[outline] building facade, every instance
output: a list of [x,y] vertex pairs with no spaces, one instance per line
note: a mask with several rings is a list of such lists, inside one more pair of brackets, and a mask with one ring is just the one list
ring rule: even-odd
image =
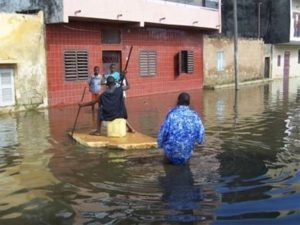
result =
[[[106,74],[110,63],[115,63],[121,72],[127,62],[129,52],[132,46],[132,52],[127,70],[131,88],[128,92],[128,96],[138,96],[199,88],[203,87],[203,35],[212,32],[216,32],[220,30],[221,15],[218,0],[167,1],[163,0],[134,0],[130,1],[118,0],[113,1],[105,0],[88,0],[81,2],[68,0],[38,1],[25,0],[20,3],[16,1],[0,1],[0,5],[5,6],[6,10],[11,11],[25,13],[41,10],[45,11],[46,32],[47,72],[48,99],[51,106],[77,103],[80,99],[88,77],[92,72],[94,66],[99,66],[102,74]],[[89,94],[85,97],[89,100]]]
[[283,78],[296,77],[300,77],[300,0],[292,0],[287,2],[289,15],[287,25],[285,26],[288,31],[287,34],[285,34],[283,42],[275,42],[272,47],[272,74],[274,78]]
[[[274,1],[270,0],[254,0],[252,1],[244,0],[242,1],[237,1],[238,25],[239,37],[262,39],[267,46],[264,48],[270,47],[270,51],[262,60],[264,63],[264,77],[269,77],[274,79],[300,76],[299,70],[300,62],[300,32],[300,0],[278,0]],[[231,0],[222,0],[222,34],[229,37],[233,37],[233,8]]]
[[23,15],[7,13],[0,13],[0,82],[0,113],[31,108],[43,107],[48,105],[46,68],[46,61],[44,33],[44,20],[43,13],[41,12],[35,15]]
[[[206,88],[211,88],[220,85],[234,83],[235,79],[234,74],[234,42],[233,38],[228,37],[224,36],[204,36],[204,84]],[[264,59],[268,58],[265,49],[265,45],[262,39],[246,38],[239,38],[239,50],[238,54],[239,58],[239,82],[261,79],[269,76],[269,72],[264,70]]]

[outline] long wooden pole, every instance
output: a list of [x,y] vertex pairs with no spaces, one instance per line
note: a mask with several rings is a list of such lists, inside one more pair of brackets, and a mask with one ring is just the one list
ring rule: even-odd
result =
[[238,29],[237,12],[237,1],[235,0],[233,0],[233,8],[234,14],[233,12],[234,18],[234,65],[235,83],[235,90],[239,90],[239,79],[238,62]]
[[[81,108],[80,105],[77,112],[77,115],[74,123],[73,128],[71,132],[71,136],[73,137],[73,133],[74,133],[78,118]],[[81,103],[83,101],[85,94],[86,88],[85,86],[81,99]]]
[[125,71],[126,71],[129,63],[132,51],[133,47],[134,46],[131,46],[129,52],[126,63],[124,70]]

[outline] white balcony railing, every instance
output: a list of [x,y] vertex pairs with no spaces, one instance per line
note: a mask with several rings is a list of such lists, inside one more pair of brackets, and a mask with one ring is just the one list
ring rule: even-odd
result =
[[217,0],[162,0],[160,1],[173,2],[182,4],[191,5],[205,7],[211,8],[218,9],[218,7],[219,1]]

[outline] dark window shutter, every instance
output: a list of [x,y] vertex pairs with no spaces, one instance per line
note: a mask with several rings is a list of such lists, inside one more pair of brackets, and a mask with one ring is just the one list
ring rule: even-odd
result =
[[181,50],[178,54],[178,74],[179,76],[182,72],[182,52]]
[[192,74],[194,71],[194,53],[193,51],[189,51],[183,50],[178,53],[178,74],[185,73]]

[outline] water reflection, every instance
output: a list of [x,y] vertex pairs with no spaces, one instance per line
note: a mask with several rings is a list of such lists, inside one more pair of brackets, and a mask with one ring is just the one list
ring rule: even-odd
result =
[[[264,85],[242,87],[236,99],[233,89],[200,92],[196,90],[191,92],[193,108],[202,115],[206,128],[206,142],[204,147],[197,147],[188,166],[179,167],[163,164],[163,153],[154,149],[150,151],[120,151],[86,148],[74,142],[66,134],[72,128],[78,106],[63,107],[0,117],[0,225],[27,224],[33,225],[48,224],[90,224],[168,224],[172,223],[203,224],[298,224],[300,219],[300,107],[300,80],[290,80],[288,85],[281,80]],[[174,106],[178,93],[127,99],[129,118],[136,129],[149,135],[156,136],[159,127],[168,110]],[[81,113],[77,124],[78,129],[89,129],[94,126],[91,109],[85,108]]]
[[44,112],[40,113],[21,113],[14,117],[1,117],[1,136],[0,159],[1,164],[0,175],[0,218],[10,221],[14,221],[25,217],[33,211],[48,204],[51,201],[47,195],[47,188],[58,183],[58,181],[48,169],[48,164],[51,156],[44,151],[50,147],[46,138],[49,134],[47,123],[44,122],[47,116]]
[[163,193],[162,197],[162,201],[166,204],[165,206],[167,210],[172,210],[174,211],[171,215],[167,215],[163,218],[167,221],[180,221],[184,222],[197,221],[204,220],[205,218],[197,214],[196,210],[201,210],[201,202],[203,198],[200,185],[195,185],[192,173],[189,164],[180,166],[166,165],[165,164],[164,168],[166,176],[161,178],[160,182],[161,184]]

